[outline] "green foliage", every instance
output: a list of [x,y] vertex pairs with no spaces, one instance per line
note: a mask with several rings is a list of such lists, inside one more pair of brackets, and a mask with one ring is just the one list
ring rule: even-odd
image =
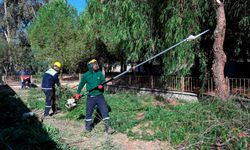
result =
[[101,39],[107,46],[109,52],[115,55],[120,58],[125,56],[127,61],[132,61],[134,62],[140,59],[143,59],[139,56],[145,53],[141,50],[151,48],[154,40],[151,34],[150,27],[150,20],[151,22],[150,14],[151,9],[147,2],[140,2],[133,0],[125,1],[117,0],[113,1],[109,1],[102,3],[97,0],[90,1],[86,12],[82,16],[85,26],[86,33],[91,34],[90,37],[94,37],[97,39]]
[[143,110],[143,106],[139,101],[140,99],[136,98],[138,97],[133,94],[129,93],[122,93],[118,95],[107,96],[107,98],[106,98],[112,110],[110,114],[111,115],[114,128],[120,132],[125,132],[129,133],[129,130],[126,129],[130,129],[135,126],[140,122],[136,120],[135,121],[136,114],[141,111]]
[[44,94],[41,89],[32,88],[28,91],[27,100],[27,106],[31,109],[44,109],[45,107],[45,98]]
[[45,131],[49,134],[50,138],[58,144],[58,145],[57,149],[68,150],[75,150],[75,148],[72,148],[67,145],[68,144],[62,143],[61,138],[61,134],[60,136],[59,130],[50,125],[44,125],[43,127]]
[[74,66],[84,57],[84,53],[81,51],[84,51],[84,41],[80,38],[82,37],[82,33],[79,29],[77,11],[71,6],[67,5],[66,1],[62,0],[58,0],[56,1],[52,1],[44,6],[40,9],[39,9],[37,17],[31,25],[28,31],[31,44],[33,52],[37,61],[41,63],[51,64],[54,61],[61,61],[64,67],[70,70],[78,69]]
[[76,94],[75,92],[77,91],[71,90],[71,89],[66,86],[68,85],[64,86],[67,87],[67,90],[62,89],[58,88],[56,88],[56,102],[58,106],[62,111],[66,111],[66,109],[65,105],[68,99],[74,96]]
[[[156,58],[156,62],[164,63],[163,69],[165,74],[188,75],[196,57],[199,59],[200,70],[204,77],[210,69],[210,62],[212,62],[213,57],[211,53],[212,45],[212,33],[216,23],[216,12],[214,9],[212,1],[206,1],[190,0],[186,1],[178,0],[174,0],[166,1],[162,0],[150,1],[142,1],[130,0],[126,1],[118,0],[108,1],[90,0],[86,9],[80,16],[77,16],[76,11],[63,0],[52,1],[39,10],[36,20],[31,24],[29,32],[29,37],[33,51],[37,60],[36,65],[45,66],[55,60],[62,61],[66,69],[73,71],[77,69],[76,65],[94,57],[101,57],[107,53],[111,54],[117,60],[125,62],[140,62],[169,47],[185,38],[191,34],[195,35],[200,32],[207,29],[211,29],[211,35],[204,36],[191,42],[186,42],[172,50],[163,57]],[[227,24],[225,47],[230,59],[235,59],[235,55],[242,57],[246,60],[249,55],[245,55],[247,51],[248,40],[244,40],[249,36],[249,10],[247,9],[249,5],[248,1],[242,1],[232,2],[230,1],[225,3],[226,14],[228,19]],[[97,42],[101,42],[103,46],[98,45]],[[111,61],[115,61],[112,56]]]
[[[168,1],[167,5],[161,13],[160,19],[162,24],[163,24],[164,36],[163,42],[165,47],[169,47],[183,39],[187,38],[188,35],[192,34],[194,35],[202,31],[201,28],[201,20],[203,19],[202,8],[204,9],[204,4],[206,2],[194,0],[189,0],[188,2],[172,0],[173,1]],[[199,55],[199,39],[196,40],[189,43],[185,43],[177,47],[164,57],[164,62],[165,68],[164,70],[165,74],[176,74],[185,75],[189,74],[191,68],[194,62],[195,54],[198,53]]]
[[[158,126],[158,134],[154,134],[157,138],[170,140],[173,144],[184,143],[192,144],[196,143],[200,146],[205,147],[203,148],[212,146],[214,142],[218,139],[223,138],[223,142],[230,138],[232,130],[236,129],[240,131],[246,130],[246,126],[241,122],[234,120],[237,119],[244,121],[250,114],[241,110],[232,102],[226,102],[226,104],[218,101],[219,102],[200,103],[186,104],[181,106],[171,107],[168,106],[164,109],[157,107],[149,107],[145,115],[145,120],[152,120],[154,125]],[[242,118],[238,118],[239,114]],[[166,134],[159,134],[163,132]],[[229,147],[234,146],[230,144]],[[197,143],[201,142],[200,144]]]
[[7,73],[10,71],[21,69],[17,67],[19,67],[23,66],[27,67],[28,66],[32,66],[32,59],[33,57],[31,53],[30,54],[30,49],[26,47],[22,47],[16,44],[11,42],[9,43],[6,41],[0,39],[0,58],[1,56],[0,64],[0,68],[1,70],[5,70],[5,73]]
[[[45,96],[44,92],[40,89],[32,88],[30,88],[28,92],[27,99],[27,104],[29,108],[34,109],[44,109],[45,107]],[[61,111],[66,111],[65,105],[67,101],[70,97],[74,96],[73,91],[72,91],[69,89],[65,91],[65,90],[58,88],[56,90],[56,103],[59,108],[63,110]]]
[[3,53],[1,52],[1,62],[0,69],[5,71],[5,75],[12,73],[12,75],[16,71],[22,67],[28,67],[33,66],[34,61],[31,51],[30,45],[27,39],[27,34],[26,27],[28,26],[35,15],[36,11],[42,6],[43,2],[40,0],[35,0],[29,1],[25,0],[21,1],[15,1],[5,0],[5,6],[2,0],[0,4],[1,11],[0,12],[0,34],[4,36],[0,36],[0,43],[4,43],[3,46],[1,45],[0,51],[6,51]]
[[249,57],[248,50],[249,40],[245,40],[250,37],[250,13],[249,9],[250,3],[249,1],[237,1],[233,2],[229,2],[225,3],[225,7],[227,22],[227,27],[225,41],[225,48],[224,48],[227,53],[227,55],[231,61],[236,61],[241,60],[246,61]]
[[8,47],[7,42],[6,42],[2,40],[0,40],[0,55],[1,59],[0,62],[1,60],[0,66],[2,71],[2,68],[6,67],[6,62],[8,58],[8,53],[7,55],[8,51],[7,52]]

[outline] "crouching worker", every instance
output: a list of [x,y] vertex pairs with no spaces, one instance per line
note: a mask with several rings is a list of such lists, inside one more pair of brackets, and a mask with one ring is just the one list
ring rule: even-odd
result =
[[29,89],[30,88],[31,80],[31,76],[29,71],[27,70],[29,69],[24,69],[26,70],[21,70],[21,74],[20,72],[21,76],[21,86],[22,90],[24,87],[25,89],[27,85]]
[[60,87],[59,74],[62,66],[60,62],[55,62],[52,68],[51,68],[44,73],[42,81],[42,89],[46,97],[45,105],[45,109],[44,114],[42,118],[42,121],[50,115],[49,113],[51,108],[52,108],[53,113],[51,114],[56,114],[58,111],[56,107],[56,98],[55,91],[56,93],[55,86],[56,84],[59,88]]
[[81,91],[85,84],[86,84],[86,88],[88,92],[87,96],[86,109],[86,117],[85,132],[90,132],[92,129],[92,125],[91,127],[92,121],[92,115],[95,108],[97,106],[101,113],[105,126],[105,132],[109,134],[111,134],[114,132],[110,125],[110,120],[108,112],[108,108],[107,104],[103,95],[104,90],[104,86],[101,84],[105,82],[105,78],[101,71],[99,69],[98,62],[94,59],[87,63],[88,71],[82,75],[81,80],[78,87],[77,94],[75,95],[75,99],[79,101]]

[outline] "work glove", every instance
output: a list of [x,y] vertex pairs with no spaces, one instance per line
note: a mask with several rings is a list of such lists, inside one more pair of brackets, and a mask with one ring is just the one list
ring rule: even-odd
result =
[[76,94],[75,96],[75,100],[79,100],[81,96],[80,94]]
[[104,86],[100,84],[99,86],[98,84],[98,89],[102,92],[104,92]]
[[101,85],[98,85],[98,89],[101,90],[104,88],[103,85],[99,84]]

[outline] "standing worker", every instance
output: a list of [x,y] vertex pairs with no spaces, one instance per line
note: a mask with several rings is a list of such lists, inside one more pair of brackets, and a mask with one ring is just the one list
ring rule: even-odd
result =
[[75,99],[78,100],[80,99],[80,95],[81,91],[85,84],[86,84],[86,88],[88,92],[87,96],[86,109],[86,117],[85,132],[91,132],[92,128],[91,126],[92,122],[92,115],[95,108],[95,106],[97,106],[101,113],[105,126],[105,132],[109,134],[111,134],[114,132],[110,125],[110,119],[109,117],[107,104],[103,95],[104,90],[104,86],[101,84],[105,82],[105,78],[101,71],[99,70],[99,66],[96,59],[92,59],[87,65],[88,69],[88,71],[82,75],[81,80],[78,87],[77,94],[75,95]]
[[45,118],[49,117],[49,112],[52,107],[52,109],[53,113],[51,114],[56,114],[58,111],[56,107],[56,99],[55,92],[56,92],[55,88],[55,84],[59,87],[60,87],[59,74],[62,66],[60,62],[55,62],[52,68],[51,68],[44,73],[42,81],[42,89],[46,97],[44,116],[42,117],[42,121]]

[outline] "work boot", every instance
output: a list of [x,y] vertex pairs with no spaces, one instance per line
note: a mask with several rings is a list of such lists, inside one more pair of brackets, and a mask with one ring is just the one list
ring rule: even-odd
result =
[[115,131],[111,128],[110,124],[110,120],[109,119],[105,119],[107,120],[104,120],[105,128],[105,132],[108,134],[113,134]]
[[84,133],[89,133],[93,130],[89,130],[85,128],[84,131]]
[[48,115],[52,116],[57,114],[61,112],[60,110],[56,110],[54,111],[50,114]]
[[83,132],[87,131],[85,132],[91,132],[92,128],[91,126],[92,122],[92,120],[90,121],[86,121],[85,127],[85,131]]

